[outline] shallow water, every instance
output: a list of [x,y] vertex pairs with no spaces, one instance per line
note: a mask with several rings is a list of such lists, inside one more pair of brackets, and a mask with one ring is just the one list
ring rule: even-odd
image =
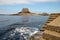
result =
[[[25,40],[23,35],[20,35],[20,33],[19,32],[15,32],[15,29],[19,27],[20,28],[20,27],[31,27],[31,28],[37,28],[40,29],[45,22],[46,22],[47,19],[48,19],[48,16],[0,16],[0,34],[1,36],[0,36],[0,40],[16,40],[17,38],[18,40]],[[12,36],[13,38],[10,37],[12,35],[14,35],[14,36]],[[32,31],[32,30],[31,30]],[[3,33],[3,34],[2,34]],[[15,35],[14,34],[15,34]],[[17,35],[16,35],[17,34]],[[5,38],[6,37],[6,38]],[[21,37],[22,37],[22,38]]]

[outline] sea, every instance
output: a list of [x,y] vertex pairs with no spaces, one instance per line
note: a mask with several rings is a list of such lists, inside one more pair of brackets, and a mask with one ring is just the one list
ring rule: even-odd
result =
[[[42,27],[44,24],[47,21],[49,16],[0,16],[0,40],[27,40],[28,37],[34,35],[37,31],[39,31]],[[33,34],[34,33],[34,34]]]

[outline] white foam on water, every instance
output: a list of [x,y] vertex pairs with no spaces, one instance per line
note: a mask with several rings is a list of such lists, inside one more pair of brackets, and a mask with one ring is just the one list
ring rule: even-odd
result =
[[20,35],[29,34],[27,35],[31,36],[37,33],[38,32],[38,28],[26,27],[22,27],[20,28],[16,28],[15,32],[16,31],[20,33],[22,34]]

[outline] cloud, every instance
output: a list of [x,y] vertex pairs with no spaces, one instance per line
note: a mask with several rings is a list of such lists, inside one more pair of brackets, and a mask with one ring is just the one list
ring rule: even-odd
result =
[[4,11],[2,10],[0,10],[0,14],[4,14]]
[[0,10],[0,14],[15,14],[17,12],[10,12],[2,10]]
[[60,0],[31,0],[34,2],[58,2]]
[[25,0],[0,0],[0,5],[11,4],[29,4],[29,1]]
[[30,4],[34,2],[56,2],[60,0],[0,0],[0,5],[9,5],[13,4],[11,5],[16,4]]

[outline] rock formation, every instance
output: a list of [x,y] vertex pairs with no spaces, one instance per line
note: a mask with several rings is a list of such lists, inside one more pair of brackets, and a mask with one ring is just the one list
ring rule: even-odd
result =
[[60,40],[60,13],[58,14],[51,14],[49,18],[45,24],[45,26],[44,24],[42,29],[44,30],[44,31],[40,40]]
[[49,14],[47,13],[42,13],[38,15],[45,16],[49,16]]
[[13,14],[12,16],[16,15],[21,16],[38,16],[38,14],[30,12],[28,8],[23,8],[22,11],[17,13],[18,14]]
[[28,8],[23,8],[21,12],[22,13],[30,13]]

